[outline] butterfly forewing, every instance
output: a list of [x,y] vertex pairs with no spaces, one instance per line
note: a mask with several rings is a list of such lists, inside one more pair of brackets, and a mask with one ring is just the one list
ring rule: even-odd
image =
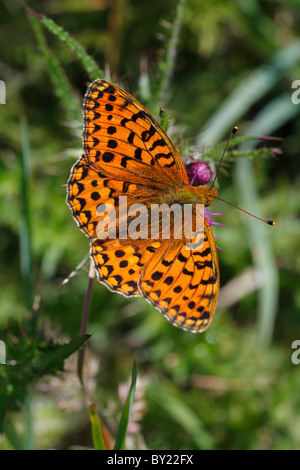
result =
[[85,96],[83,110],[85,124],[83,138],[84,149],[90,163],[107,174],[126,181],[161,188],[174,184],[189,183],[185,168],[178,153],[167,136],[155,120],[141,104],[130,95],[118,87],[104,80],[98,79],[90,85]]

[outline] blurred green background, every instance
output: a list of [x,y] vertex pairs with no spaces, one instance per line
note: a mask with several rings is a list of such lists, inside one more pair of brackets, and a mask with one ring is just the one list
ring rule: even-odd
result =
[[[19,411],[7,413],[5,433],[0,438],[1,448],[56,448],[93,447],[86,401],[94,403],[108,433],[114,438],[129,384],[133,359],[137,362],[138,382],[126,446],[130,449],[294,449],[300,448],[300,366],[292,362],[292,342],[300,338],[300,158],[300,104],[292,104],[292,82],[300,79],[300,1],[153,0],[147,3],[134,0],[30,1],[29,7],[54,21],[79,42],[107,76],[140,99],[157,118],[160,105],[168,113],[169,134],[183,156],[210,151],[212,145],[221,144],[213,156],[217,162],[233,125],[239,125],[239,136],[273,136],[281,140],[249,140],[228,153],[218,179],[220,196],[262,217],[276,221],[276,227],[272,228],[219,201],[213,202],[212,211],[226,213],[222,220],[227,226],[213,231],[219,236],[221,281],[220,301],[213,321],[206,333],[196,335],[176,329],[143,299],[127,299],[94,282],[88,329],[92,336],[88,342],[83,373],[86,389],[84,394],[76,374],[76,353],[67,360],[64,371],[33,381]],[[88,282],[88,263],[65,284],[61,284],[88,254],[88,240],[78,229],[65,202],[66,186],[71,167],[82,152],[82,99],[87,86],[94,77],[87,72],[77,54],[44,24],[29,17],[22,1],[4,1],[0,5],[1,38],[0,79],[6,83],[6,104],[1,104],[0,123],[1,271],[0,338],[16,345],[20,338],[43,338],[59,343],[78,337]],[[7,360],[14,360],[12,345]],[[0,365],[8,370],[13,364]]]

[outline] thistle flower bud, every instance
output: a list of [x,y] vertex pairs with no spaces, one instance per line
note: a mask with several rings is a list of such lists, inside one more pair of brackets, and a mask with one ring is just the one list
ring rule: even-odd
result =
[[197,161],[197,162],[186,165],[186,169],[188,177],[192,186],[206,185],[210,180],[212,176],[213,173],[210,168],[208,164],[200,161]]

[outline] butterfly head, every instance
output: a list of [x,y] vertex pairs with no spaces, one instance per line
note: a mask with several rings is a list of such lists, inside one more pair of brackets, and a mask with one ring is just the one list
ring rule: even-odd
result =
[[206,186],[202,185],[199,186],[194,188],[198,197],[198,202],[202,204],[206,207],[207,207],[211,204],[212,200],[218,196],[218,192],[216,188],[214,187],[210,188]]

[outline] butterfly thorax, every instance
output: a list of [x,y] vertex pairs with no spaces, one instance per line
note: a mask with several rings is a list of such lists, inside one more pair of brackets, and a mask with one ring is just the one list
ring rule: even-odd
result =
[[201,186],[195,187],[189,187],[194,189],[196,194],[198,198],[198,203],[202,203],[206,207],[210,205],[213,199],[217,197],[218,196],[218,192],[216,188],[212,187],[210,188],[206,186],[202,185]]
[[159,199],[159,203],[164,203],[171,204],[175,203],[184,204],[202,204],[206,207],[210,205],[213,199],[218,196],[218,192],[216,188],[210,188],[204,185],[196,187],[189,185],[185,185],[181,187],[177,187],[172,190],[170,189],[165,192],[161,192]]

